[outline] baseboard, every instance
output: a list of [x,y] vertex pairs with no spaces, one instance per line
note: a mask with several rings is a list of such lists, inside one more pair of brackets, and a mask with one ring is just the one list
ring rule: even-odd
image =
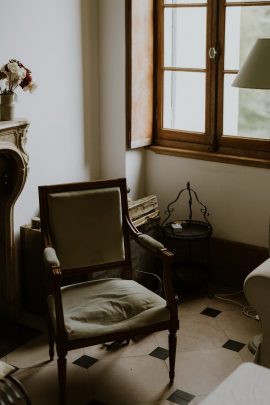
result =
[[267,248],[232,241],[216,238],[211,238],[210,242],[209,259],[210,279],[215,282],[226,285],[236,287],[242,287],[245,279],[248,274],[269,257],[268,250]]

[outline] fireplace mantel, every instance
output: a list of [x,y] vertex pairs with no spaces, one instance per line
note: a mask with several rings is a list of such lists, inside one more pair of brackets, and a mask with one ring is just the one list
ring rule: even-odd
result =
[[13,217],[14,205],[22,190],[25,184],[28,172],[28,155],[25,149],[29,124],[27,121],[0,121],[0,315],[10,318],[16,318],[19,308],[19,285],[18,272],[15,260],[15,251],[14,232]]

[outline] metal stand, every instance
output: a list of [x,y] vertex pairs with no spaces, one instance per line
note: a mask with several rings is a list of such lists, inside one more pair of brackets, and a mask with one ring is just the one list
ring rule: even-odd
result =
[[[188,284],[192,285],[199,284],[208,278],[208,273],[204,267],[208,267],[208,259],[209,241],[212,234],[212,227],[208,219],[209,214],[206,206],[200,201],[196,192],[190,187],[190,183],[188,181],[187,187],[181,190],[173,201],[169,203],[165,212],[166,216],[161,226],[166,246],[175,254],[174,277],[177,284]],[[178,201],[180,197],[184,192],[188,192],[188,197],[189,215],[188,219],[184,219],[168,222],[174,209],[173,205]],[[200,204],[203,220],[194,220],[192,206],[194,201]],[[207,244],[205,251],[204,266],[202,263],[198,264],[198,257],[201,256],[201,251],[203,247],[202,240],[206,240]],[[187,254],[184,258],[184,251],[187,250]]]

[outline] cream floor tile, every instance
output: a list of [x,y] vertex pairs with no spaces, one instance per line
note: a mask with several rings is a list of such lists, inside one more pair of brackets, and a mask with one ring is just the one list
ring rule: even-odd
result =
[[224,311],[216,317],[217,322],[220,327],[226,334],[230,339],[239,341],[243,343],[248,343],[251,337],[261,332],[261,327],[259,322],[244,315],[241,310],[237,311]]
[[200,396],[196,396],[189,404],[190,405],[198,405],[208,396],[206,395],[198,395]]
[[[175,405],[175,403],[167,400],[168,399],[165,399],[163,400],[151,402],[140,402],[134,403],[131,405]],[[202,400],[206,398],[206,396],[198,396],[194,398],[188,405],[199,405],[199,404]],[[131,404],[127,404],[125,405],[129,405]]]
[[[52,365],[56,364],[57,359],[56,348],[55,351],[54,359],[51,363],[49,360],[49,352],[47,334],[43,334],[28,342],[14,351],[10,353],[5,357],[5,361],[17,367],[21,368],[32,367],[48,363],[48,364]],[[77,349],[68,352],[67,359],[68,363],[72,363],[76,359],[84,354],[84,349]]]
[[[24,385],[32,402],[32,405],[58,405],[58,386],[57,367],[51,365],[49,366],[39,367],[20,370],[16,372],[16,376]],[[69,364],[67,372],[67,405],[86,405],[93,397],[91,392],[91,388],[89,385],[87,375],[87,370],[84,369],[75,365]]]
[[111,359],[121,357],[139,356],[143,355],[147,355],[153,351],[158,345],[158,343],[155,337],[155,334],[149,334],[151,335],[143,336],[139,337],[137,341],[131,340],[129,344],[112,351],[110,349],[109,351],[102,345],[98,345],[86,348],[84,348],[84,353],[88,355],[98,359],[109,358]]
[[194,299],[181,298],[181,295],[178,307],[179,312],[179,316],[191,315],[198,314],[208,306],[208,303],[209,299],[205,297],[198,298]]
[[[239,365],[243,362],[238,354],[238,353],[222,348],[217,349],[199,351],[181,352],[177,352],[177,359],[175,371],[175,385],[177,388],[195,395],[206,395],[210,392],[227,376]],[[166,362],[168,364],[167,359]]]
[[[169,334],[168,331],[159,331],[161,332],[156,332],[154,333],[155,339],[157,343],[157,346],[167,349],[168,349],[168,338]],[[177,332],[177,345],[179,345],[180,337],[179,339],[180,333],[179,329]],[[182,328],[182,326],[179,327]]]
[[[168,399],[166,399],[162,400],[153,402],[140,402],[132,404],[133,405],[175,405],[175,403],[167,400]],[[206,396],[198,396],[194,398],[188,405],[199,405],[199,404],[202,400],[206,398]],[[128,403],[127,405],[129,405]]]
[[165,399],[166,400],[154,401],[140,402],[132,403],[132,405],[168,405],[172,404],[175,405],[175,403],[173,403]]
[[181,327],[178,334],[178,351],[185,351],[210,349],[219,348],[227,341],[226,335],[219,326],[216,321],[216,318],[209,317],[204,315],[198,314],[199,315],[187,316],[182,316],[181,323]]
[[[166,400],[168,399],[161,400],[163,399],[156,401],[138,402],[125,404],[128,405],[177,405],[173,402]],[[170,395],[169,393],[168,396]]]
[[[199,314],[184,316],[180,317],[180,328],[177,334],[177,351],[187,351],[220,348],[228,339],[227,335],[216,322],[216,318],[214,318]],[[155,338],[159,346],[166,348],[168,348],[168,332],[165,331],[155,333]]]
[[148,356],[128,357],[115,359],[111,361],[107,359],[101,360],[88,370],[89,378],[89,385],[93,387],[94,391],[94,398],[108,405],[128,405],[147,402],[155,402],[165,400],[175,388],[168,386],[169,379],[168,370],[165,362],[147,355]]
[[207,298],[206,301],[207,306],[218,310],[225,311],[229,311],[234,310],[238,311],[240,309],[241,311],[241,306],[243,305],[247,305],[247,303],[244,296],[243,297],[243,293],[239,293],[241,294],[230,295],[223,298],[225,299],[219,299],[214,297],[210,299],[211,298]]
[[[180,298],[179,309],[179,313],[181,316],[185,315],[189,315],[198,314],[207,307],[210,307],[222,311],[239,310],[241,307],[241,305],[246,305],[247,303],[243,294],[239,289],[239,293],[223,297],[227,300],[222,299],[218,299],[214,296],[211,298],[207,297],[203,297],[192,299]],[[232,290],[233,293],[236,290]],[[234,301],[236,302],[229,302]]]

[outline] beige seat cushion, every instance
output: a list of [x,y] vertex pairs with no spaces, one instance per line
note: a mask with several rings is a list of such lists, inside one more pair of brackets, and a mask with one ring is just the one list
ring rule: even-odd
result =
[[[69,340],[80,339],[118,332],[122,332],[168,320],[170,319],[169,312],[166,306],[166,301],[156,294],[150,291],[138,283],[132,280],[114,279],[103,279],[78,284],[74,286],[67,286],[62,288],[62,295],[66,332],[67,330]],[[50,312],[53,320],[55,322],[54,300],[51,295],[48,299]]]

